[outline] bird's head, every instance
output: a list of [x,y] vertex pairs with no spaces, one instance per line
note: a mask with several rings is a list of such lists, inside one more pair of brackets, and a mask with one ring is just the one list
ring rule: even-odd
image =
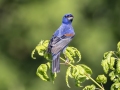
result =
[[66,14],[63,16],[62,23],[67,24],[71,24],[73,20],[73,18],[74,18],[72,14]]

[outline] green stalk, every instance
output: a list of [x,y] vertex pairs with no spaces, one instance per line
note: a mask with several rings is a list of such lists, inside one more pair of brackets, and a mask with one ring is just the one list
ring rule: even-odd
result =
[[92,81],[100,88],[103,90],[105,90],[100,84],[96,82],[93,78],[86,74],[85,73],[86,77],[87,77]]
[[[60,57],[61,60],[65,62],[66,60]],[[71,66],[73,67],[75,66],[70,63],[67,63]]]
[[[85,73],[86,77],[87,77],[92,81],[100,88],[103,90],[105,90],[100,84],[96,82],[93,78],[86,74]],[[65,62],[66,60],[60,57],[61,60]],[[71,66],[73,67],[75,66],[70,63],[67,63]]]

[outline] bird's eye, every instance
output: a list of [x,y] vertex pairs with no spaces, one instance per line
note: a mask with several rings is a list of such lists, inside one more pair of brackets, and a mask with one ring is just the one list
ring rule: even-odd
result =
[[71,16],[69,15],[64,16],[67,18]]

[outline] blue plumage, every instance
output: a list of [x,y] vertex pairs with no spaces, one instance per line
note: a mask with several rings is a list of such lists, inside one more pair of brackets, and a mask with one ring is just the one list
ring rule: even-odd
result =
[[60,72],[60,65],[59,61],[60,53],[65,50],[65,49],[74,36],[75,34],[74,30],[72,26],[73,16],[72,14],[65,14],[63,17],[61,26],[56,30],[51,39],[49,43],[47,52],[51,54],[52,54],[52,73],[56,73],[55,72],[57,73]]

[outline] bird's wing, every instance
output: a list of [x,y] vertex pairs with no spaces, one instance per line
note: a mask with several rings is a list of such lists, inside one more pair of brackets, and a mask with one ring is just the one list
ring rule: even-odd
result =
[[50,40],[48,47],[48,52],[51,52],[53,54],[57,54],[58,53],[65,48],[72,39],[74,36],[74,34],[64,34],[64,35],[60,37],[56,37],[52,36],[54,37]]

